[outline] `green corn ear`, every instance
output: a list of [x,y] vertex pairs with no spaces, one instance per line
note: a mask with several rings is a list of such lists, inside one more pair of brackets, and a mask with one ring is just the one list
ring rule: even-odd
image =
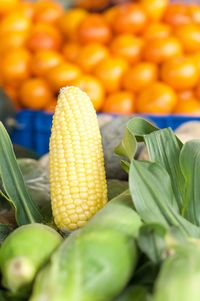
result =
[[154,301],[191,301],[200,301],[200,247],[197,245],[188,243],[188,245],[184,245],[176,247],[174,254],[166,259],[163,264],[156,284],[155,291]]
[[130,278],[136,265],[138,257],[137,249],[134,238],[137,234],[141,224],[141,220],[132,208],[132,203],[130,199],[126,201],[123,197],[119,197],[108,203],[86,226],[70,235],[61,245],[52,256],[50,262],[37,276],[30,301],[46,300],[51,301],[111,301],[123,290]]
[[62,237],[52,228],[42,224],[33,223],[19,227],[8,236],[4,241],[0,249],[0,267],[2,275],[2,282],[3,286],[9,289],[15,293],[21,291],[27,292],[28,291],[35,276],[38,271],[41,267],[49,258],[51,254],[58,246],[62,242]]

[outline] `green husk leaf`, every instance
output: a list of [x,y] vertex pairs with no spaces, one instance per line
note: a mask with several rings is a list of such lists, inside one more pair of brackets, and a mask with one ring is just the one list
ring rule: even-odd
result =
[[180,166],[185,179],[184,203],[183,212],[183,216],[196,225],[200,226],[200,187],[199,183],[200,175],[200,140],[193,140],[186,143],[183,147],[181,151],[180,158]]
[[38,208],[31,198],[26,188],[22,174],[18,166],[11,142],[8,134],[5,128],[0,121],[0,175],[3,183],[3,187],[5,192],[9,199],[11,204],[15,209],[16,220],[19,225],[36,222],[42,222],[43,218]]
[[143,142],[144,140],[144,136],[149,134],[155,131],[157,131],[160,129],[147,120],[144,119],[140,117],[134,117],[127,123],[127,127],[129,131],[135,138],[138,142]]
[[188,242],[183,245],[178,245],[174,248],[174,252],[163,262],[160,272],[156,280],[155,287],[155,293],[152,300],[159,301],[192,301],[199,301],[200,292],[200,288],[199,284],[200,280],[200,250],[199,246]]
[[136,140],[134,136],[130,131],[127,124],[124,135],[120,144],[116,147],[115,152],[117,154],[120,156],[126,157],[131,161],[135,154],[137,149],[137,144]]
[[143,137],[146,144],[149,156],[151,161],[161,164],[166,170],[170,176],[171,180],[172,187],[180,212],[183,205],[184,184],[185,185],[184,179],[179,163],[179,157],[182,146],[183,145],[174,134],[171,129],[165,127],[165,129],[153,132]]
[[[137,211],[143,220],[147,223],[159,223],[168,229],[172,226],[180,228],[180,229],[185,235],[189,235],[195,237],[200,237],[200,229],[185,219],[179,214],[177,204],[173,192],[171,182],[169,175],[163,167],[159,164],[146,161],[140,161],[132,160],[129,175],[129,187],[135,207]],[[159,181],[159,180],[162,180],[162,186]]]
[[145,224],[147,225],[143,225],[140,229],[138,240],[138,244],[140,248],[148,257],[151,260],[155,263],[160,263],[164,256],[164,254],[166,250],[166,240],[165,242],[166,229],[162,226],[159,224]]

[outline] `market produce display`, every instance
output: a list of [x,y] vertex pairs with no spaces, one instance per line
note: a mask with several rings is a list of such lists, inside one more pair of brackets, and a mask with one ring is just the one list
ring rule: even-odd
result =
[[[83,173],[80,179],[79,159],[73,146],[80,142],[79,153],[85,154],[86,145],[82,143],[86,131],[80,132],[78,120],[72,118],[69,128],[63,128],[63,124],[76,113],[80,100],[87,115],[93,114],[93,122],[97,124],[95,112],[88,96],[77,87],[69,87],[61,90],[55,112],[52,130],[52,142],[61,140],[73,131],[73,135],[67,138],[68,154],[62,148],[50,148],[50,183],[43,173],[45,162],[27,159],[16,160],[8,133],[1,122],[0,127],[0,171],[1,179],[0,186],[1,204],[0,213],[7,210],[15,215],[15,221],[0,222],[0,270],[1,276],[0,301],[39,301],[43,300],[54,301],[157,301],[199,301],[200,249],[199,243],[200,233],[199,191],[200,140],[191,140],[183,144],[170,128],[160,129],[143,118],[133,117],[126,124],[121,142],[115,147],[115,152],[121,159],[121,166],[127,174],[128,182],[116,180],[108,182],[108,202],[99,208],[96,200],[90,200],[91,189],[86,189],[84,195],[81,194],[81,180],[86,181],[93,165],[92,150],[88,149],[90,160],[83,161]],[[54,223],[59,217],[74,220],[74,216],[78,215],[79,209],[85,213],[94,206],[93,216],[89,215],[84,223],[77,224],[75,231],[66,224]],[[148,160],[137,160],[136,155],[140,143],[145,144],[148,152]],[[44,195],[40,194],[41,190],[46,191],[50,184],[50,195],[45,202],[52,206],[52,213],[44,209]],[[87,183],[88,187],[98,191],[99,186],[94,175]],[[63,171],[58,171],[54,166],[56,159],[59,167],[59,162],[63,164]],[[102,154],[101,138],[96,149]],[[55,214],[55,201],[61,210]],[[91,131],[96,135],[97,129],[94,125]],[[69,163],[78,164],[75,169]],[[76,198],[72,199],[76,187]],[[60,107],[64,108],[60,117]],[[106,180],[102,179],[102,188]],[[30,180],[30,173],[35,176]],[[68,178],[63,185],[66,174]]]
[[[0,81],[2,86],[18,108],[42,109],[48,112],[54,112],[58,92],[61,87],[68,85],[75,85],[88,93],[97,112],[128,114],[134,113],[163,114],[200,114],[200,86],[199,82],[200,50],[200,4],[172,3],[166,0],[110,1],[69,1],[70,5],[64,6],[53,0],[38,0],[34,2],[15,0],[10,0],[9,5],[5,5],[4,1],[0,3]],[[110,7],[111,3],[116,5]]]

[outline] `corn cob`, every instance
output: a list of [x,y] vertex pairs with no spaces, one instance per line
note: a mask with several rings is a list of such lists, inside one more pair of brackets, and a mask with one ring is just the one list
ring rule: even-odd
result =
[[96,113],[88,96],[77,87],[61,88],[53,120],[52,131],[50,141],[50,185],[52,204],[52,209],[55,223],[60,230],[73,230],[82,226],[101,208],[107,203],[107,188],[104,164],[103,152],[100,133]]

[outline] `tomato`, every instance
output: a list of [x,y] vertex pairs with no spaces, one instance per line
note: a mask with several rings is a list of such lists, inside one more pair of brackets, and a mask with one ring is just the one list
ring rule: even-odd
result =
[[28,35],[27,32],[21,31],[9,31],[9,32],[0,36],[0,53],[3,53],[9,51],[14,51],[15,48],[21,48],[26,46],[26,43]]
[[16,51],[10,51],[4,54],[3,58],[1,61],[1,72],[3,80],[6,83],[10,83],[14,85],[17,85],[22,81],[26,79],[30,76],[31,55],[28,50],[21,48],[17,49],[14,50]]
[[15,7],[19,2],[19,0],[1,0],[0,3],[0,15],[3,15],[13,10]]
[[96,42],[104,44],[108,43],[111,40],[112,34],[111,30],[103,16],[99,14],[91,14],[87,16],[86,16],[80,23],[77,30],[78,36],[79,41],[82,43]]
[[24,107],[36,110],[45,108],[47,104],[53,97],[53,95],[50,88],[48,84],[44,79],[38,78],[30,78],[23,82],[23,83],[20,88],[19,92],[20,100],[21,105]]
[[59,21],[60,17],[61,19],[64,13],[64,10],[61,4],[58,2],[53,1],[49,0],[37,0],[35,4],[35,20],[41,22],[54,23],[58,21]]
[[60,49],[62,44],[62,36],[60,32],[53,25],[42,23],[37,23],[33,28],[30,34],[28,41],[28,46],[32,51],[43,50],[54,50],[56,51]]
[[138,33],[142,33],[147,25],[147,16],[145,12],[142,7],[136,4],[129,3],[125,3],[118,6],[116,12],[114,16],[113,24],[112,25],[115,32],[119,34],[122,33],[129,33],[133,34]]
[[90,43],[82,47],[79,55],[77,58],[77,62],[80,67],[86,72],[91,72],[101,61],[107,57],[108,57],[109,53],[107,48],[101,44],[97,43]]
[[30,30],[31,26],[31,19],[23,14],[23,13],[17,11],[13,11],[4,17],[0,22],[0,34],[6,34],[11,31],[14,32],[18,31],[23,32],[27,32]]
[[21,2],[21,1],[14,7],[14,11],[19,12],[28,18],[32,19],[34,15],[35,7],[35,3],[31,2],[27,0],[28,1],[25,1]]
[[150,23],[146,29],[144,33],[144,38],[147,39],[157,39],[169,37],[170,33],[171,35],[172,28],[167,24],[160,22],[161,23],[157,22],[158,23],[153,22],[155,23]]
[[195,115],[199,116],[200,114],[200,103],[197,99],[193,98],[189,99],[183,100],[178,99],[178,101],[176,107],[174,109],[173,113],[177,114],[188,115]]
[[191,17],[193,22],[200,24],[200,5],[196,3],[197,4],[193,3],[195,4],[192,3],[189,3],[188,6],[188,8],[190,12]]
[[125,89],[131,91],[136,92],[140,91],[157,80],[158,74],[158,70],[156,65],[151,63],[145,62],[141,62],[128,69],[124,75],[122,84]]
[[177,97],[176,94],[171,87],[161,82],[156,82],[147,87],[139,93],[136,104],[136,109],[138,113],[157,114],[168,114],[172,113],[177,101]]
[[77,31],[78,27],[81,22],[87,15],[88,14],[87,11],[79,8],[75,8],[77,9],[70,9],[65,12],[63,17],[60,19],[59,26],[64,35],[69,39],[73,41],[77,41]]
[[175,89],[178,90],[183,90],[193,88],[198,82],[199,78],[199,74],[198,67],[197,67],[192,59],[187,57],[176,57],[178,58],[173,58],[168,61],[166,61],[163,65],[161,69],[161,77],[163,80],[165,82]]
[[76,63],[81,49],[79,44],[75,42],[67,42],[67,43],[63,45],[62,52],[63,55],[66,60],[73,63]]
[[31,68],[34,75],[42,76],[46,74],[54,67],[58,65],[63,62],[63,57],[59,54],[61,53],[50,50],[38,50],[33,56],[32,61]]
[[184,24],[192,22],[192,19],[187,5],[183,3],[170,3],[167,7],[164,16],[164,22],[165,22],[173,26]]
[[134,112],[135,110],[135,101],[134,96],[132,93],[125,91],[119,91],[113,93],[108,96],[103,106],[102,111],[105,113],[124,114],[130,114]]
[[140,60],[143,46],[144,43],[142,39],[138,37],[134,37],[133,35],[129,34],[122,34],[117,36],[111,41],[110,48],[112,52],[114,55],[118,55],[124,57],[128,62],[133,63],[137,62]]
[[174,37],[165,37],[167,38],[152,39],[150,40],[145,44],[144,51],[143,50],[145,60],[155,63],[161,63],[170,58],[182,54],[182,46],[178,39]]
[[60,64],[51,69],[51,73],[50,71],[46,76],[47,79],[52,89],[56,92],[58,92],[60,88],[64,87],[73,83],[73,81],[79,77],[81,73],[81,70],[75,65],[71,63],[68,63],[64,62]]
[[101,80],[105,88],[106,92],[114,92],[120,89],[121,87],[122,78],[124,74],[128,67],[127,63],[123,58],[119,57],[108,57],[99,63],[96,68],[94,72],[97,77]]
[[191,53],[195,52],[200,51],[200,25],[199,25],[191,23],[189,24],[184,24],[177,27],[175,31],[175,34],[182,44],[185,51]]
[[147,14],[148,18],[151,20],[156,21],[162,19],[162,18],[167,7],[169,3],[169,1],[167,0],[142,0],[140,1],[141,5]]
[[99,111],[103,105],[105,94],[104,88],[102,84],[98,79],[93,76],[89,75],[83,75],[76,79],[73,83],[73,85],[78,87],[82,90],[86,92],[90,98],[93,104],[96,111]]

